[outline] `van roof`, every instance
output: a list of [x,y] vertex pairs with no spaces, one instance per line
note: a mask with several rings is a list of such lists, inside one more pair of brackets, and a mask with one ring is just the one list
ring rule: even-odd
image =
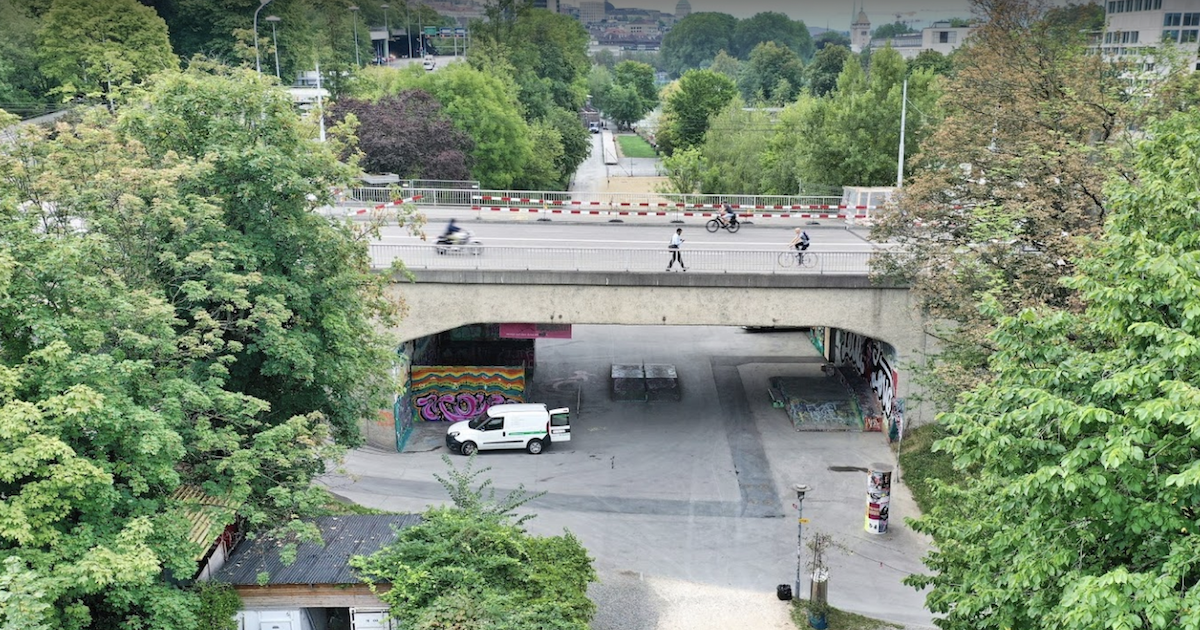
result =
[[490,406],[488,409],[488,417],[495,417],[507,413],[513,413],[539,411],[545,411],[547,406],[543,403],[508,403]]

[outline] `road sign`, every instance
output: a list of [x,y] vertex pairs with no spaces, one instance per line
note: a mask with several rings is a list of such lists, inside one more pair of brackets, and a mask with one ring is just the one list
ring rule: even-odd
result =
[[451,37],[453,33],[453,29],[446,27],[440,28],[440,35],[443,37]]
[[424,27],[424,34],[428,36],[436,36],[438,33],[438,27],[434,27]]
[[454,33],[456,37],[461,37],[465,36],[466,32],[465,28],[460,27],[454,29]]

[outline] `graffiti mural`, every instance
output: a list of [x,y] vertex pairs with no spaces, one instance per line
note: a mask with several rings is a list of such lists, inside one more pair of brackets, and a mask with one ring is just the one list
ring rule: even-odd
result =
[[903,429],[902,422],[903,413],[898,395],[899,372],[893,367],[895,353],[888,344],[856,333],[838,330],[835,337],[833,352],[836,363],[840,365],[852,365],[860,376],[867,380],[882,409],[882,418],[864,418],[864,430],[885,432],[890,442],[899,439]]
[[476,417],[492,405],[524,401],[525,381],[525,369],[521,367],[496,367],[414,366],[411,373],[410,388],[414,420],[436,422],[455,422]]

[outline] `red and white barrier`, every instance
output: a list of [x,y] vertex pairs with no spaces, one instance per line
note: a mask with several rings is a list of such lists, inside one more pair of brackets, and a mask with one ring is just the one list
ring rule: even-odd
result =
[[[820,218],[832,218],[852,216],[856,218],[866,218],[866,214],[845,215],[844,210],[865,211],[881,208],[878,206],[813,204],[799,205],[752,205],[730,204],[732,209],[759,210],[835,210],[840,211],[835,215],[828,215]],[[507,203],[536,204],[559,206],[570,205],[574,206],[585,205],[600,206],[605,202],[595,201],[567,200],[552,200],[528,198],[481,196],[476,196],[471,199],[483,201],[499,201]],[[674,208],[721,209],[723,204],[691,204],[679,202],[674,203],[660,202],[656,203],[646,202],[617,202],[609,205],[613,207],[643,207]],[[512,210],[536,212],[539,208],[513,208],[505,205],[504,207],[482,207],[487,210]],[[738,216],[758,216],[753,213],[742,214]],[[773,217],[780,215],[770,214],[761,217]],[[551,212],[550,209],[542,208],[542,212]],[[479,210],[481,206],[473,206],[474,210]]]
[[[408,203],[414,202],[421,199],[422,195],[417,195],[412,197],[395,200],[374,206],[373,210],[379,211],[389,207],[399,206]],[[358,215],[364,214],[373,209],[370,208],[362,208],[353,212],[353,214]]]
[[[719,216],[717,212],[682,212],[615,210],[589,210],[575,209],[496,206],[471,206],[472,211],[486,211],[541,214],[630,216],[677,216],[695,218],[709,218]],[[810,219],[850,219],[863,220],[869,217],[865,214],[827,213],[738,213],[738,218],[777,219],[801,218]],[[698,205],[692,207],[710,207]]]

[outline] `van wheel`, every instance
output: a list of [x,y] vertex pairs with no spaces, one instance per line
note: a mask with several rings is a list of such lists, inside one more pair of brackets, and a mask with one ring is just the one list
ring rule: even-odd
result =
[[469,456],[476,452],[477,448],[474,442],[467,441],[463,442],[460,448],[461,453],[465,456]]
[[532,439],[527,445],[527,451],[531,454],[540,454],[543,449],[543,442],[539,439]]

